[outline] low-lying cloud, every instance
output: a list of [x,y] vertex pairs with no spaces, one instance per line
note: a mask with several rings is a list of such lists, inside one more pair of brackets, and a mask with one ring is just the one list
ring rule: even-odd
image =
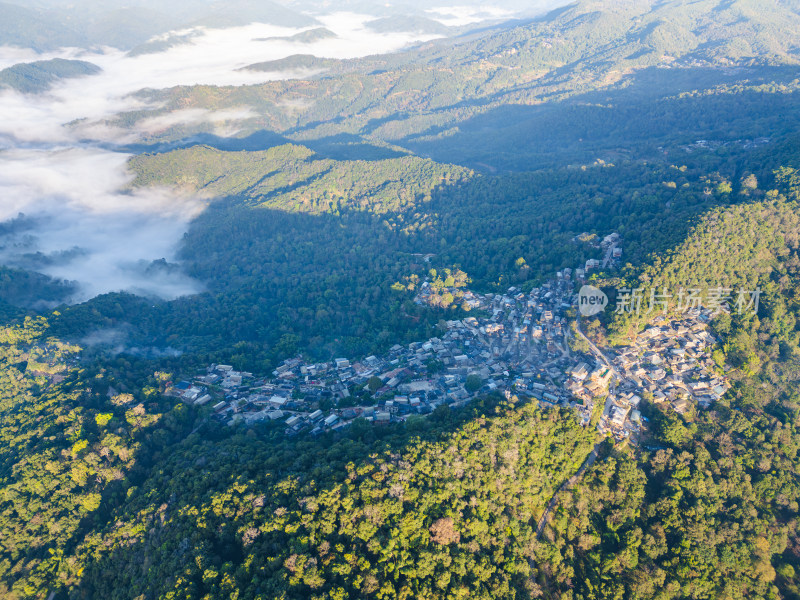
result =
[[504,19],[513,16],[513,11],[494,6],[487,6],[478,8],[470,6],[448,6],[443,7],[428,9],[430,17],[447,26],[454,27],[459,27],[476,23],[483,21]]
[[163,131],[178,125],[192,125],[200,123],[208,123],[214,125],[214,133],[221,136],[228,135],[233,135],[238,131],[230,125],[250,119],[258,116],[250,107],[240,107],[225,110],[213,111],[197,108],[174,111],[170,113],[147,118],[137,123],[137,131],[150,135]]
[[92,148],[67,147],[62,149],[16,149],[4,151],[0,164],[0,220],[14,224],[0,240],[0,260],[8,265],[37,271],[59,280],[79,282],[79,292],[68,300],[76,303],[106,292],[124,290],[147,296],[172,298],[201,291],[199,284],[175,269],[161,268],[153,261],[172,260],[176,253],[176,245],[190,220],[203,210],[205,204],[199,199],[178,197],[167,190],[124,191],[131,180],[125,168],[127,156]]
[[169,190],[128,188],[133,177],[127,167],[129,155],[108,150],[108,144],[125,144],[179,124],[207,123],[217,135],[235,135],[242,122],[257,116],[251,107],[243,106],[214,111],[189,108],[142,119],[134,131],[108,126],[105,122],[123,111],[159,109],[133,95],[136,91],[184,85],[244,85],[291,77],[294,73],[265,73],[241,69],[247,65],[304,53],[326,58],[350,58],[396,50],[411,43],[437,37],[400,33],[375,33],[363,25],[373,17],[349,14],[333,14],[317,19],[337,36],[306,43],[283,39],[305,30],[258,24],[229,29],[180,32],[185,42],[158,53],[132,56],[116,49],[84,50],[74,48],[42,56],[27,49],[0,47],[0,68],[27,61],[59,57],[84,60],[100,66],[103,72],[86,78],[63,80],[43,95],[26,95],[8,90],[0,93],[0,224],[14,225],[0,229],[0,263],[38,271],[57,279],[76,282],[80,292],[67,300],[77,303],[106,292],[125,291],[166,299],[199,292],[203,286],[174,268],[179,241],[191,222],[206,206],[201,198],[186,198]]
[[80,340],[80,346],[115,356],[123,353],[144,358],[175,358],[182,355],[181,351],[171,347],[162,348],[151,346],[142,347],[131,343],[130,327],[117,327],[97,330],[87,335]]

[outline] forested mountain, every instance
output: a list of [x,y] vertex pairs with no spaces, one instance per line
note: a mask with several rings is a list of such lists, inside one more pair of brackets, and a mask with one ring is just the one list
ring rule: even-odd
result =
[[[343,439],[287,441],[274,427],[233,433],[205,425],[197,435],[175,437],[191,426],[192,417],[179,406],[170,413],[157,392],[170,373],[142,374],[145,364],[111,363],[85,389],[70,387],[78,374],[64,361],[74,350],[45,337],[46,324],[33,322],[6,331],[5,372],[26,389],[26,413],[20,413],[20,388],[5,386],[8,415],[48,414],[50,419],[79,399],[81,409],[68,413],[82,425],[65,441],[58,435],[25,451],[51,453],[46,476],[16,467],[5,498],[39,508],[36,513],[65,533],[40,546],[29,514],[5,513],[8,542],[27,549],[24,567],[3,577],[23,597],[48,589],[51,573],[78,598],[85,594],[124,599],[142,594],[179,597],[361,597],[588,597],[794,597],[797,560],[797,427],[800,409],[790,377],[799,350],[794,318],[800,308],[791,295],[765,296],[765,310],[753,321],[714,327],[724,334],[726,358],[741,367],[733,392],[712,410],[687,419],[650,406],[652,444],[635,456],[607,444],[599,446],[600,458],[571,489],[561,493],[555,516],[539,538],[534,527],[549,498],[580,464],[598,439],[575,423],[569,412],[489,399],[460,414],[441,412],[426,420],[412,420],[398,431],[354,427]],[[674,250],[662,255],[670,282],[694,286],[703,281],[704,262],[731,264],[730,244],[763,249],[740,258],[767,279],[794,290],[797,175],[789,169],[778,172],[776,191],[759,200],[756,186],[742,203],[710,211]],[[76,521],[40,501],[39,479],[52,491],[64,485],[95,519]],[[92,482],[105,472],[117,473],[116,482],[81,483],[75,476],[88,469]],[[136,452],[138,467],[113,463]],[[47,385],[55,373],[67,375],[63,383]],[[59,484],[63,470],[71,468],[72,479]],[[644,265],[639,276],[646,280],[652,266]],[[43,551],[68,546],[69,554]],[[757,355],[741,363],[743,350]],[[788,239],[788,251],[774,241]],[[52,446],[68,449],[56,457]],[[14,465],[28,460],[17,453]]]
[[272,61],[267,61],[248,65],[245,69],[256,71],[272,72],[279,71],[291,71],[293,72],[323,69],[333,64],[333,60],[319,58],[308,54],[297,54],[285,58]]
[[625,231],[629,261],[642,261],[649,253],[678,244],[687,232],[691,218],[716,205],[728,203],[730,194],[706,193],[711,165],[732,172],[753,153],[745,150],[724,159],[705,157],[693,169],[631,163],[615,166],[601,163],[586,169],[567,167],[538,173],[487,176],[411,156],[363,161],[331,160],[298,145],[282,145],[266,151],[221,151],[203,146],[134,158],[130,165],[138,174],[133,185],[167,185],[217,198],[187,233],[181,255],[188,272],[210,286],[207,293],[157,305],[127,297],[103,297],[89,304],[64,309],[53,325],[60,333],[84,335],[98,325],[98,310],[104,326],[126,326],[135,321],[144,339],[214,355],[255,369],[300,347],[323,359],[339,353],[362,354],[418,338],[444,315],[419,310],[408,295],[391,290],[392,284],[422,268],[420,254],[433,254],[438,266],[459,265],[469,273],[478,289],[498,291],[509,285],[535,281],[592,254],[572,238],[586,231]]
[[[555,559],[562,592],[589,598],[624,597],[658,597],[797,597],[796,565],[799,539],[794,520],[798,506],[796,433],[800,411],[796,390],[800,367],[800,347],[797,326],[800,309],[795,292],[798,269],[798,178],[795,169],[781,169],[777,174],[777,187],[764,193],[750,177],[736,205],[715,209],[703,216],[682,243],[630,272],[628,285],[662,290],[761,289],[761,305],[757,315],[720,312],[713,325],[724,341],[716,360],[731,362],[735,385],[724,401],[688,420],[648,405],[656,436],[653,445],[633,460],[612,458],[596,467],[563,499],[549,535],[559,549]],[[624,315],[615,315],[610,330],[623,344],[644,325]],[[609,516],[603,523],[592,516],[597,510]]]
[[232,2],[219,2],[212,0],[183,0],[167,4],[150,0],[138,0],[122,6],[88,0],[80,0],[65,6],[61,3],[11,1],[0,3],[0,39],[4,44],[34,49],[41,53],[66,47],[109,46],[129,50],[146,43],[150,38],[176,30],[199,26],[215,28],[223,28],[245,25],[255,22],[267,23],[284,27],[306,27],[316,23],[313,18],[274,2],[254,2],[247,0]]
[[225,152],[202,146],[160,154],[138,156],[131,161],[131,166],[138,174],[133,186],[164,185],[184,187],[190,192],[199,192],[211,198],[234,196],[248,200],[248,204],[312,214],[337,212],[340,207],[350,210],[364,210],[373,214],[400,213],[412,208],[419,197],[430,197],[431,192],[440,185],[456,184],[470,177],[470,171],[453,165],[444,165],[413,156],[373,161],[349,161],[326,159],[301,146],[287,145],[260,152]]
[[[472,161],[525,170],[555,145],[559,152],[573,144],[594,152],[592,141],[604,148],[624,146],[641,131],[662,145],[678,128],[688,135],[731,130],[731,115],[715,106],[699,118],[696,91],[707,104],[734,102],[761,103],[764,92],[794,90],[795,71],[781,66],[797,64],[796,37],[800,31],[800,19],[792,3],[746,1],[656,2],[638,0],[599,6],[596,2],[582,2],[559,9],[529,23],[484,34],[425,44],[419,51],[350,61],[311,81],[272,82],[255,88],[198,87],[179,88],[154,95],[171,110],[186,104],[213,109],[228,105],[249,105],[262,116],[250,126],[265,127],[300,141],[331,138],[345,134],[400,144],[445,161],[464,160],[466,154]],[[608,119],[608,110],[634,113],[631,117]],[[513,140],[517,162],[509,161],[507,139]],[[664,130],[647,131],[653,124],[663,124]],[[593,141],[594,131],[603,137]],[[629,125],[633,131],[619,131]]]
[[2,416],[0,466],[3,476],[0,482],[0,546],[4,555],[0,567],[0,593],[5,597],[34,597],[54,585],[53,570],[65,558],[65,552],[90,528],[104,520],[96,511],[123,498],[135,472],[145,472],[153,453],[186,434],[187,410],[160,399],[158,378],[128,371],[129,381],[137,379],[136,396],[125,392],[110,398],[104,369],[85,371],[75,359],[80,348],[48,336],[47,321],[26,319],[22,324],[0,330],[0,412]]
[[86,40],[54,17],[44,15],[28,7],[7,3],[0,3],[0,35],[6,44],[24,47],[29,47],[41,51],[62,47],[77,46]]
[[[137,92],[137,109],[102,122],[135,132],[148,118],[238,109],[248,115],[231,137],[203,118],[188,118],[112,147],[130,153],[124,201],[198,198],[205,209],[188,224],[174,257],[141,267],[191,277],[201,291],[169,301],[114,292],[73,305],[60,304],[80,283],[0,266],[0,596],[16,600],[297,599],[771,599],[800,599],[800,395],[800,153],[797,68],[800,3],[774,0],[591,1],[566,5],[536,19],[497,24],[388,55],[338,61],[300,54],[250,65],[257,71],[324,69],[314,76],[252,86],[199,86]],[[638,443],[601,436],[595,412],[582,425],[575,406],[554,406],[513,384],[507,394],[485,391],[457,409],[443,403],[431,413],[380,423],[354,417],[348,427],[295,434],[282,418],[251,423],[215,416],[214,403],[181,402],[173,392],[215,363],[266,377],[298,355],[310,364],[347,356],[354,361],[446,334],[449,320],[492,315],[458,300],[442,308],[415,301],[416,285],[427,276],[440,287],[453,271],[476,292],[516,295],[599,256],[599,240],[614,232],[623,240],[622,264],[590,272],[591,282],[616,299],[617,289],[761,289],[761,303],[755,315],[718,312],[710,322],[709,369],[731,385],[716,403],[679,412],[643,392],[640,406],[646,432]],[[81,24],[52,25],[50,2],[36,9],[8,8],[0,24],[36,50],[68,38],[87,45],[86,18],[128,49],[148,40],[84,10]],[[333,40],[315,19],[289,7],[245,1],[229,5],[207,2],[191,15],[178,3],[162,21],[225,27],[269,18],[310,29],[282,43]],[[579,322],[598,345],[609,352],[628,347],[654,316],[608,312]],[[419,16],[422,3],[379,8],[370,26],[387,32],[414,27],[444,33]],[[398,395],[379,376],[318,400],[320,408]],[[35,88],[89,66],[58,63],[24,84]],[[181,33],[133,50],[146,54],[183,41]],[[0,253],[11,233],[22,217],[0,226]],[[433,359],[423,367],[426,378],[448,367]],[[574,310],[565,308],[564,331],[576,331]],[[248,386],[213,391],[229,401]]]
[[24,93],[35,93],[45,91],[61,79],[89,76],[100,72],[100,68],[90,62],[72,60],[52,59],[52,60],[18,64],[0,71],[0,88],[12,88]]

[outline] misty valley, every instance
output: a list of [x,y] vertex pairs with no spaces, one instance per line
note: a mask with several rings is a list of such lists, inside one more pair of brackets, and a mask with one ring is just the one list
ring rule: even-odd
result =
[[501,3],[280,0],[132,0],[124,6],[90,0],[4,0],[0,2],[0,597],[14,600],[633,599],[800,599],[800,395],[800,3],[795,0],[516,0]]

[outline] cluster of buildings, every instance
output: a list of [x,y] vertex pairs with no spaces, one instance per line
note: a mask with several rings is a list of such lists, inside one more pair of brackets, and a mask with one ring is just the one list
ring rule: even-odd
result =
[[712,349],[719,342],[709,330],[707,324],[712,316],[710,310],[700,309],[691,311],[678,318],[657,317],[648,328],[639,334],[632,345],[618,350],[613,363],[620,374],[619,393],[620,398],[633,399],[631,408],[635,409],[642,397],[655,404],[667,403],[678,413],[685,414],[693,407],[707,408],[722,397],[731,387],[728,381],[712,358]]
[[585,422],[590,419],[597,401],[604,401],[598,424],[599,432],[611,434],[619,440],[628,439],[636,441],[644,420],[639,409],[642,400],[656,404],[667,404],[679,414],[685,414],[695,407],[707,408],[722,397],[730,388],[729,382],[711,357],[713,348],[718,341],[707,327],[712,316],[709,310],[697,309],[675,318],[656,317],[648,328],[638,335],[632,345],[612,350],[606,349],[592,361],[578,363],[569,373],[567,388],[582,405],[578,407]]
[[[599,238],[596,234],[590,234],[585,232],[573,238],[575,242],[580,242],[603,252],[603,259],[591,258],[585,261],[585,264],[575,269],[574,274],[575,279],[579,281],[584,281],[591,275],[591,271],[596,270],[610,268],[617,266],[622,256],[622,249],[620,245],[621,238],[619,234],[615,232],[608,235],[603,238]],[[565,269],[564,271],[557,274],[558,277],[567,276],[571,273],[572,269]]]
[[[461,290],[476,315],[446,322],[446,331],[426,341],[394,346],[385,354],[354,361],[344,358],[313,364],[299,357],[285,360],[268,378],[238,371],[229,365],[210,365],[206,371],[169,387],[167,392],[197,406],[210,405],[214,418],[232,425],[267,420],[281,422],[289,435],[305,432],[316,434],[343,429],[359,417],[377,425],[406,420],[412,415],[427,415],[442,405],[461,406],[479,394],[495,391],[535,398],[544,406],[567,405],[575,407],[584,426],[599,418],[598,429],[619,439],[637,439],[642,425],[640,402],[669,403],[678,413],[685,413],[694,405],[707,408],[730,388],[710,357],[712,347],[717,341],[707,328],[710,312],[697,310],[678,319],[657,318],[630,346],[613,351],[592,346],[589,354],[570,350],[576,283],[584,282],[587,272],[620,258],[619,235],[612,234],[595,243],[604,253],[603,260],[590,261],[575,270],[565,269],[539,287],[526,292],[511,286],[504,294],[482,294]],[[430,296],[429,287],[422,284],[416,301],[424,304]]]
[[566,312],[571,306],[574,284],[562,275],[526,293],[512,287],[505,294],[468,295],[480,308],[481,316],[447,321],[444,333],[425,341],[393,346],[385,355],[367,357],[358,361],[339,358],[332,361],[312,364],[299,357],[286,360],[267,378],[235,370],[229,365],[211,365],[205,372],[169,386],[168,393],[194,405],[211,405],[214,417],[230,424],[271,420],[285,423],[287,435],[306,431],[315,434],[348,426],[356,417],[378,424],[402,421],[413,415],[427,415],[441,405],[460,406],[478,395],[492,391],[521,393],[551,404],[569,403],[571,394],[563,387],[571,360],[567,339],[569,328]]

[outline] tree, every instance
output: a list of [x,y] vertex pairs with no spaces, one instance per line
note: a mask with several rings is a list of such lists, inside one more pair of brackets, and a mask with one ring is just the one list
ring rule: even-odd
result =
[[470,374],[467,378],[465,384],[465,388],[468,392],[473,393],[477,392],[481,388],[483,384],[482,380],[480,376],[476,374]]
[[755,175],[750,174],[742,179],[742,187],[749,190],[754,190],[758,188],[758,181]]
[[376,376],[371,376],[367,383],[368,388],[371,393],[374,394],[383,386],[383,382],[381,378]]
[[727,181],[721,181],[716,187],[716,193],[723,195],[732,193],[732,188],[731,184]]
[[431,539],[437,544],[442,545],[446,545],[459,542],[461,537],[455,526],[453,519],[449,517],[441,518],[433,522],[429,529],[431,533]]
[[443,371],[445,366],[443,362],[436,359],[431,359],[426,362],[426,368],[429,374],[433,375],[442,371]]

